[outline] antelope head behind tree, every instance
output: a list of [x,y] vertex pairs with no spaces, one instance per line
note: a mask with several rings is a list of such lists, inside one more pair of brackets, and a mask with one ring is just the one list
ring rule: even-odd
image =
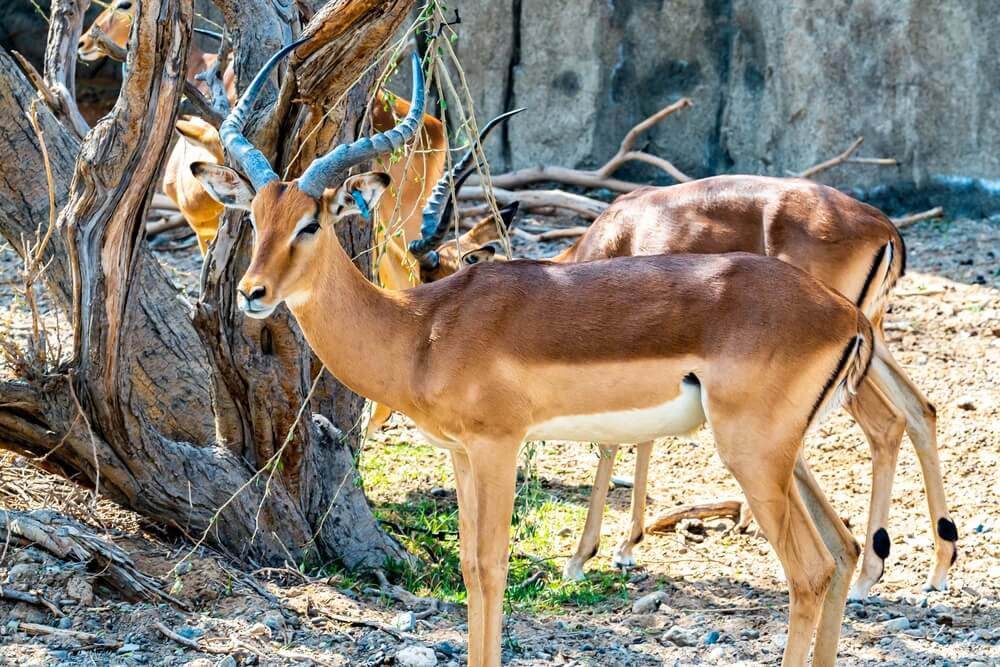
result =
[[267,159],[242,133],[247,114],[276,63],[302,42],[296,42],[280,50],[264,65],[220,128],[220,135],[227,154],[246,173],[246,178],[232,168],[201,162],[192,165],[191,170],[212,197],[227,207],[249,211],[254,233],[252,261],[238,287],[238,306],[247,316],[266,319],[282,301],[295,302],[311,289],[311,268],[321,259],[327,235],[335,238],[334,228],[341,219],[359,214],[367,219],[389,183],[389,177],[383,172],[371,172],[347,177],[351,168],[379,156],[389,154],[400,148],[415,135],[424,111],[424,79],[418,56],[412,56],[413,93],[409,114],[394,128],[338,146],[312,163],[298,179],[281,181]]

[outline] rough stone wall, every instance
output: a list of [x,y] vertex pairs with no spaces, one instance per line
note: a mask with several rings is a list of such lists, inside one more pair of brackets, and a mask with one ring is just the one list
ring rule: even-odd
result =
[[[625,131],[638,120],[679,97],[690,96],[695,106],[669,119],[648,134],[650,148],[695,177],[724,172],[781,174],[798,170],[843,150],[856,136],[865,135],[864,156],[895,156],[903,162],[899,169],[852,166],[826,176],[832,182],[869,188],[880,183],[925,184],[934,176],[954,174],[1000,180],[1000,61],[995,51],[1000,35],[1000,15],[994,0],[564,0],[466,0],[461,5],[459,52],[474,90],[477,111],[483,118],[510,106],[527,106],[530,110],[510,123],[509,133],[494,140],[489,152],[497,168],[522,167],[542,162],[576,166],[598,165],[613,153]],[[632,176],[651,176],[640,167]]]

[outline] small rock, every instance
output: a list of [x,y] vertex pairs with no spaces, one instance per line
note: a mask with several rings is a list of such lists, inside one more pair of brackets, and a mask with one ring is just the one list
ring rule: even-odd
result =
[[392,621],[392,626],[397,629],[404,632],[414,632],[416,625],[416,618],[414,612],[410,611],[408,611],[397,614]]
[[976,404],[974,400],[971,396],[966,395],[959,398],[956,402],[956,406],[960,409],[968,411],[972,411],[976,410]]
[[565,537],[570,536],[573,532],[573,528],[566,526],[568,527],[564,527],[558,531],[557,535],[561,537]]
[[190,627],[183,627],[176,631],[179,635],[188,639],[194,640],[199,638],[205,634],[205,630],[200,628]]
[[453,657],[459,653],[459,648],[447,641],[442,641],[433,645],[434,650],[448,657]]
[[658,591],[646,595],[636,600],[632,606],[632,614],[643,614],[652,612],[658,610],[661,604],[667,601],[668,597],[666,593],[662,591]]
[[430,490],[430,494],[435,497],[445,497],[448,495],[448,491],[441,487],[435,487]]
[[884,622],[883,626],[886,631],[896,632],[906,630],[910,628],[910,621],[905,617],[897,617]]
[[266,637],[270,635],[270,631],[268,627],[262,623],[259,622],[252,625],[248,630],[248,634],[254,637]]
[[936,619],[937,624],[941,625],[952,626],[954,625],[954,620],[952,616],[948,614],[939,614]]
[[175,574],[180,575],[184,575],[190,573],[194,567],[190,561],[186,561],[181,563],[174,568]]
[[646,628],[652,628],[657,626],[661,618],[656,615],[657,614],[648,613],[646,614],[635,614],[628,619],[629,624],[634,626]]
[[986,662],[978,661],[975,661],[968,663],[967,667],[989,667]]
[[741,639],[747,640],[754,639],[758,639],[760,635],[758,630],[751,628],[741,630],[740,635]]
[[215,665],[215,667],[239,667],[238,664],[233,656],[229,655],[219,661]]
[[23,622],[39,624],[47,624],[49,619],[47,614],[37,607],[23,602],[19,602],[14,605],[9,614],[9,618]]
[[57,627],[61,629],[68,629],[72,628],[72,618],[67,616],[62,618],[58,622]]
[[704,523],[700,519],[691,518],[685,519],[679,521],[676,528],[677,532],[685,532],[694,535],[704,535],[705,531]]
[[127,643],[120,647],[116,652],[120,654],[132,653],[137,651],[141,649],[140,645],[132,643]]
[[395,660],[396,664],[406,667],[435,667],[438,662],[433,649],[423,646],[408,646],[398,651],[395,655]]
[[691,632],[678,626],[672,626],[667,632],[662,635],[661,641],[668,642],[680,647],[692,647],[697,645],[697,640]]
[[88,580],[80,576],[73,576],[66,582],[66,593],[69,597],[78,601],[82,606],[91,606],[94,601],[93,587]]
[[706,645],[713,645],[719,642],[721,635],[721,633],[715,630],[711,630],[713,631],[708,632],[704,638],[703,643]]
[[772,639],[773,643],[780,649],[784,649],[787,643],[787,633],[780,633],[773,636]]
[[634,481],[632,478],[616,476],[611,476],[611,482],[612,486],[616,488],[634,488]]
[[210,660],[206,658],[200,658],[191,661],[184,664],[183,667],[214,667],[214,663]]
[[708,657],[710,660],[717,661],[721,660],[724,656],[724,650],[721,646],[717,646],[708,653]]
[[264,614],[261,622],[269,629],[272,635],[277,635],[284,632],[286,628],[286,625],[284,617],[279,610],[270,610]]

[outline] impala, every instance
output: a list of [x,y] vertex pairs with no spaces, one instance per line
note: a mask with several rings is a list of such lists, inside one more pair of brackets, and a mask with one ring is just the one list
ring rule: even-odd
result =
[[525,439],[564,439],[618,443],[688,432],[708,421],[721,458],[740,483],[762,529],[782,563],[790,588],[789,632],[784,654],[785,665],[805,665],[815,631],[814,663],[833,665],[847,591],[859,548],[815,483],[801,455],[802,434],[826,411],[838,405],[860,385],[878,342],[867,319],[854,304],[797,268],[775,259],[747,254],[638,257],[567,265],[535,261],[481,263],[446,280],[401,291],[385,290],[364,279],[340,244],[334,229],[339,222],[375,207],[390,180],[381,172],[347,176],[350,168],[396,150],[415,136],[424,108],[424,81],[418,58],[413,58],[414,92],[410,112],[394,129],[339,146],[312,163],[298,179],[283,182],[242,132],[246,114],[272,66],[298,43],[276,52],[250,85],[219,131],[228,156],[247,175],[217,164],[195,164],[193,170],[211,195],[227,206],[247,211],[255,233],[251,262],[238,287],[238,305],[248,317],[265,318],[285,302],[323,365],[352,390],[408,415],[433,444],[451,450],[459,505],[461,567],[468,593],[469,665],[499,666],[503,603],[519,447]]
[[[862,428],[872,451],[873,478],[864,558],[861,572],[851,592],[852,599],[863,599],[882,575],[891,544],[887,528],[891,491],[899,447],[904,428],[914,444],[922,469],[935,542],[935,562],[925,589],[947,589],[947,574],[957,555],[957,532],[948,512],[937,447],[935,410],[887,350],[882,329],[888,295],[905,268],[905,247],[896,227],[883,213],[833,188],[800,179],[747,176],[720,176],[678,185],[640,189],[618,198],[572,246],[549,260],[560,263],[581,262],[620,256],[689,253],[751,252],[776,257],[805,270],[839,292],[852,298],[874,324],[878,354],[887,371],[879,383],[873,375],[846,406]],[[464,264],[493,260],[496,227],[487,220],[456,240],[440,243],[451,219],[448,210],[437,216],[433,210],[429,218],[438,220],[437,228],[429,227],[428,242],[416,249],[426,283],[454,273]],[[602,515],[617,446],[603,446],[583,535],[576,551],[563,570],[566,578],[583,578],[583,564],[597,553]],[[642,442],[637,447],[631,530],[614,551],[615,565],[634,566],[633,547],[643,538],[647,472],[652,442]],[[471,174],[465,171],[454,180],[458,186]]]
[[[393,183],[392,192],[397,205],[380,207],[374,233],[377,249],[373,259],[381,284],[392,289],[404,289],[417,283],[419,272],[415,259],[407,250],[406,242],[420,237],[421,211],[434,185],[442,176],[445,169],[447,142],[445,129],[439,119],[425,115],[412,155],[389,163],[387,171]],[[190,164],[195,161],[222,162],[222,145],[214,128],[199,118],[178,122],[177,129],[183,140],[176,143],[170,154],[164,177],[164,190],[196,233],[202,255],[216,235],[223,208],[208,195],[190,171]],[[99,28],[118,46],[126,47],[137,6],[132,0],[117,0],[98,15],[91,26]],[[377,91],[370,121],[377,132],[393,128],[396,117],[404,117],[410,109],[407,102]],[[205,52],[192,42],[187,63],[187,76],[204,93],[209,92],[204,83],[194,78],[197,73],[211,66],[217,59],[217,54]],[[79,42],[78,57],[86,62],[94,62],[106,56],[99,43],[91,36],[89,27]],[[234,70],[231,62],[222,76],[230,103],[236,99]],[[377,406],[370,426],[376,426],[389,417],[389,411]]]

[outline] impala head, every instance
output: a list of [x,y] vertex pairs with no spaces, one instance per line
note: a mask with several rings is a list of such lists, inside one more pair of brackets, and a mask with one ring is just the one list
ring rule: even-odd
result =
[[[461,186],[478,169],[473,165],[475,145],[463,157],[454,164],[452,170],[444,174],[428,198],[422,213],[421,238],[411,242],[407,249],[418,259],[422,283],[431,282],[442,279],[468,265],[490,260],[494,257],[497,248],[491,244],[500,239],[496,221],[490,217],[478,223],[474,229],[455,240],[444,241],[449,229],[453,229],[454,198],[452,192],[457,193]],[[525,109],[519,108],[500,115],[493,119],[481,130],[477,143],[481,145],[495,127]],[[516,202],[500,211],[505,227],[510,225],[518,207]]]
[[96,27],[106,34],[111,41],[122,47],[126,46],[131,28],[137,10],[138,0],[113,0],[105,10],[101,12],[88,29],[85,30],[78,44],[78,58],[84,61],[91,62],[99,60],[107,55],[90,35],[91,28]]
[[312,288],[314,269],[330,260],[326,254],[330,243],[337,243],[334,228],[341,219],[358,214],[367,218],[389,183],[389,175],[373,172],[344,178],[351,167],[396,150],[413,137],[424,112],[424,80],[418,56],[413,56],[413,96],[409,113],[394,129],[336,147],[326,155],[314,161],[298,179],[288,182],[281,181],[264,156],[242,133],[245,117],[273,67],[286,54],[300,45],[301,41],[282,48],[262,67],[219,130],[223,145],[229,158],[241,167],[247,178],[229,167],[201,162],[192,164],[191,171],[212,197],[227,207],[248,211],[254,231],[253,253],[250,265],[239,284],[237,304],[248,317],[265,318],[283,301],[302,299]]
[[[505,258],[501,253],[500,234],[497,222],[493,215],[489,215],[475,224],[471,229],[455,239],[447,240],[435,249],[436,261],[421,263],[420,270],[421,282],[428,283],[443,279],[455,273],[464,267]],[[513,223],[519,205],[517,201],[499,210],[501,220],[505,229],[509,228]]]

